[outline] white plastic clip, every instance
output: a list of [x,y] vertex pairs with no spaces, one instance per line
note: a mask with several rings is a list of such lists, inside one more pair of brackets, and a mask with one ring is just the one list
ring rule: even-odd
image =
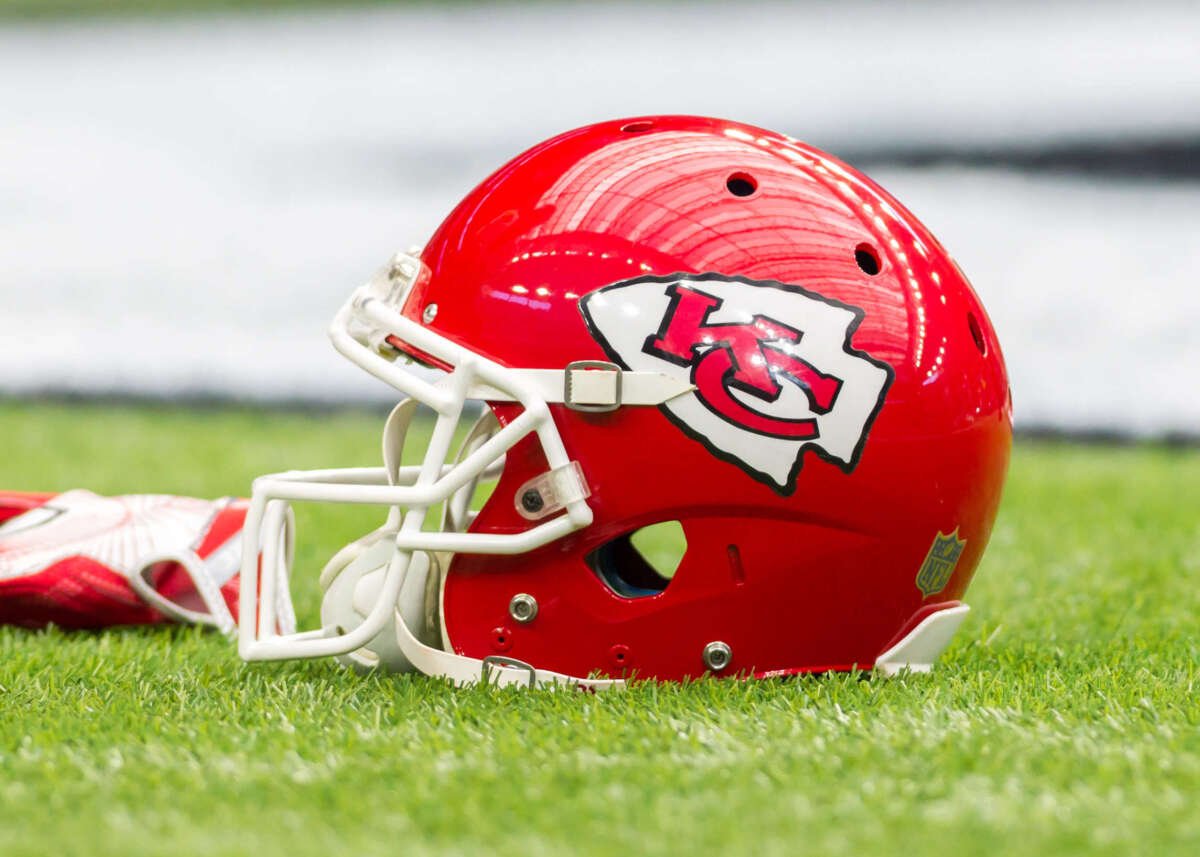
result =
[[560,511],[571,503],[585,499],[591,494],[578,462],[573,461],[565,466],[549,471],[529,480],[519,488],[514,499],[516,510],[527,520],[539,520]]
[[[360,309],[369,301],[378,301],[396,311],[401,312],[412,288],[417,279],[423,264],[418,256],[402,252],[394,255],[392,259],[375,273],[355,299],[356,308]],[[360,318],[352,321],[352,336],[376,353],[390,360],[394,359],[401,353],[387,340],[393,333],[389,330],[378,328]]]

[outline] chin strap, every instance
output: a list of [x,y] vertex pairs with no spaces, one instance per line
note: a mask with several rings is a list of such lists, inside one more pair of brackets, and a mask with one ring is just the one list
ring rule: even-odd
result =
[[[604,361],[583,360],[570,363],[563,370],[521,369],[508,369],[547,403],[560,403],[575,411],[600,413],[609,412],[628,405],[657,406],[695,389],[689,381],[659,372],[632,371],[621,369],[617,364]],[[517,401],[515,396],[496,387],[477,382],[469,388],[465,398],[489,401]]]
[[[520,660],[496,655],[478,659],[456,654],[422,641],[410,628],[423,628],[432,643],[441,624],[437,609],[442,565],[429,550],[398,550],[395,542],[401,522],[399,510],[393,507],[384,526],[347,545],[328,562],[319,579],[323,594],[322,623],[328,634],[362,622],[378,599],[384,575],[399,574],[403,581],[391,619],[378,635],[361,648],[338,658],[342,663],[359,668],[381,667],[394,672],[417,672],[448,679],[458,685],[482,683],[500,686],[546,686],[595,691],[624,687],[623,680],[581,678],[537,668]],[[407,399],[392,410],[384,430],[384,459],[389,481],[393,485],[408,481],[401,478],[400,464],[404,438],[418,403]],[[441,529],[459,533],[469,524],[469,504],[479,477],[447,500]],[[543,484],[538,482],[539,496],[547,507],[562,508],[564,484],[569,486],[576,471],[573,465]],[[481,445],[499,428],[490,410],[482,416],[463,441],[458,461]]]
[[415,637],[402,619],[396,622],[397,644],[412,665],[426,675],[447,678],[456,685],[491,684],[500,687],[514,686],[531,688],[536,687],[551,687],[592,691],[624,689],[625,680],[581,678],[538,668],[525,662],[504,656],[490,656],[478,659],[437,649],[424,644]]
[[624,686],[623,680],[581,678],[538,668],[518,659],[497,655],[477,659],[453,653],[424,642],[411,631],[410,623],[426,621],[430,596],[436,601],[438,590],[426,588],[426,581],[440,574],[423,552],[398,553],[387,537],[395,534],[378,531],[367,538],[377,539],[331,579],[322,608],[322,620],[327,628],[336,628],[345,622],[361,621],[377,598],[383,575],[390,570],[389,562],[407,563],[403,576],[414,581],[413,589],[425,597],[424,603],[400,597],[389,625],[363,648],[338,658],[344,664],[361,669],[380,667],[392,672],[415,672],[448,679],[457,685],[486,684],[527,687],[543,686],[590,691],[618,689]]

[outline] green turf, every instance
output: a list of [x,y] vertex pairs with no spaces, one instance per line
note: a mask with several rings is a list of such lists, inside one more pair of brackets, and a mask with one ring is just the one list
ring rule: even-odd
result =
[[[1019,444],[997,533],[971,594],[975,611],[935,674],[882,682],[843,676],[759,683],[704,682],[599,696],[449,688],[423,678],[358,677],[327,663],[244,666],[220,637],[188,629],[76,634],[0,631],[0,855],[246,855],[599,854],[850,855],[886,853],[1188,855],[1200,854],[1200,642],[1200,453]],[[0,487],[30,489],[158,490],[213,495],[242,491],[261,470],[374,462],[378,418],[0,404]],[[364,525],[355,514],[310,511],[300,520],[317,542],[301,554],[309,565]]]

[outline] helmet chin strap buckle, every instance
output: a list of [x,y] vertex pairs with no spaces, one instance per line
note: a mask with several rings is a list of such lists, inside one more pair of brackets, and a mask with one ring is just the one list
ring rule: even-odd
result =
[[[528,675],[527,687],[532,688],[536,686],[536,669],[530,664],[515,658],[498,655],[490,655],[481,659],[481,683],[487,685],[492,683],[493,670],[521,670]],[[501,674],[497,673],[497,685],[501,685],[499,679]],[[504,682],[507,684],[515,682]]]
[[563,372],[564,379],[563,402],[567,408],[583,413],[604,413],[616,410],[622,406],[622,370],[617,364],[598,360],[579,360],[568,363]]
[[[658,406],[679,396],[692,392],[695,388],[687,378],[656,371],[623,370],[618,364],[599,360],[577,360],[569,363],[562,369],[507,368],[503,370],[511,379],[519,381],[530,394],[548,403],[562,403],[571,411],[587,413],[609,413],[625,406]],[[465,398],[487,401],[519,401],[520,397],[502,385],[474,381],[467,390]]]

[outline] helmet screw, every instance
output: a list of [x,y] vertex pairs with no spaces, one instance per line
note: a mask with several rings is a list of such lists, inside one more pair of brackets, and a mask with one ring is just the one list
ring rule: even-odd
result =
[[536,513],[540,511],[544,508],[545,504],[544,500],[539,491],[531,488],[525,491],[522,495],[520,500],[522,508],[529,513]]
[[437,315],[438,311],[438,305],[435,303],[429,303],[424,309],[422,315],[423,321],[427,324],[433,322]]
[[714,672],[718,672],[726,668],[731,661],[732,653],[730,646],[722,641],[712,641],[705,646],[702,653],[702,659],[706,667]]
[[514,621],[523,624],[528,624],[536,618],[539,608],[536,599],[531,595],[524,593],[520,593],[513,596],[509,605],[509,614]]

